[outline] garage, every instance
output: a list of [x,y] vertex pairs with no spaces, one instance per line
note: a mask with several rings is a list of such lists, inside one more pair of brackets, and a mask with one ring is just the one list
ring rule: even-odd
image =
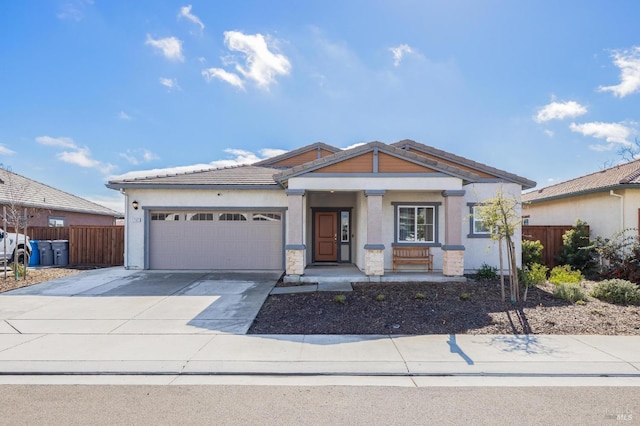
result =
[[149,269],[162,270],[166,269],[177,270],[283,270],[283,252],[284,219],[282,211],[264,210],[253,211],[149,211]]

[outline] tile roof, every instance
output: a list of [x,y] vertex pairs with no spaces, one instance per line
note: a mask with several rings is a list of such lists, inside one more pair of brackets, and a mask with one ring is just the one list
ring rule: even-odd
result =
[[8,204],[12,203],[27,207],[32,207],[52,210],[56,210],[85,213],[117,217],[121,217],[122,213],[117,212],[108,208],[90,201],[25,177],[5,169],[0,169],[0,204]]
[[429,146],[409,139],[407,139],[391,144],[392,145],[398,147],[403,147],[408,146],[425,153],[446,160],[493,175],[521,184],[525,188],[532,188],[536,186],[536,182],[530,180],[512,173],[507,172],[487,165]]
[[106,186],[113,189],[128,188],[166,188],[180,186],[198,187],[202,188],[211,187],[267,187],[282,188],[274,181],[273,176],[278,170],[266,167],[258,167],[251,165],[236,166],[224,168],[210,169],[174,174],[129,179],[115,180],[109,182]]
[[603,170],[570,180],[536,190],[525,193],[522,197],[522,202],[535,202],[558,198],[562,198],[570,196],[613,189],[634,186],[640,187],[640,159],[619,165]]

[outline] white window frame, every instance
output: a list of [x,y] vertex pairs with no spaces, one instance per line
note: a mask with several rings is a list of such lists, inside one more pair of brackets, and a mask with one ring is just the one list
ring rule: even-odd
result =
[[[437,235],[437,211],[436,206],[432,205],[408,204],[400,204],[396,206],[395,224],[396,230],[395,242],[398,244],[429,244],[436,243]],[[411,240],[401,239],[401,209],[414,209],[414,235],[417,235],[418,226],[425,226],[425,240]],[[425,209],[425,211],[431,211],[431,223],[426,223],[423,225],[418,224],[418,209]],[[430,226],[432,239],[428,240],[426,238],[429,234],[428,230]],[[429,215],[425,214],[425,222]]]

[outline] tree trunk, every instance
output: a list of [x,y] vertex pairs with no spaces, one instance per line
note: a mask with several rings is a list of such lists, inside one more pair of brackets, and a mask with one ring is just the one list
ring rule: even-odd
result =
[[503,259],[502,244],[502,240],[500,239],[498,240],[499,256],[500,277],[501,287],[501,298],[502,302],[505,302],[505,287],[503,269]]

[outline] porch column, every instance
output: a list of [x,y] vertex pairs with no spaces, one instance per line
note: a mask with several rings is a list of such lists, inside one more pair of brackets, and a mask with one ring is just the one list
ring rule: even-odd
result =
[[364,247],[365,253],[365,274],[369,276],[380,276],[384,275],[384,251],[385,247],[383,243],[382,234],[383,215],[382,212],[382,200],[385,190],[368,190],[364,192],[367,199],[367,241]]
[[463,210],[463,202],[464,190],[450,190],[441,192],[444,199],[444,208],[446,216],[445,225],[445,241],[442,247],[443,259],[443,275],[448,276],[464,276],[464,252],[465,248],[462,242]]
[[288,210],[287,214],[288,220],[285,248],[286,254],[286,275],[300,276],[304,274],[305,260],[305,248],[303,236],[304,235],[303,216],[304,211],[303,198],[306,190],[300,189],[288,189],[285,191],[288,201]]

